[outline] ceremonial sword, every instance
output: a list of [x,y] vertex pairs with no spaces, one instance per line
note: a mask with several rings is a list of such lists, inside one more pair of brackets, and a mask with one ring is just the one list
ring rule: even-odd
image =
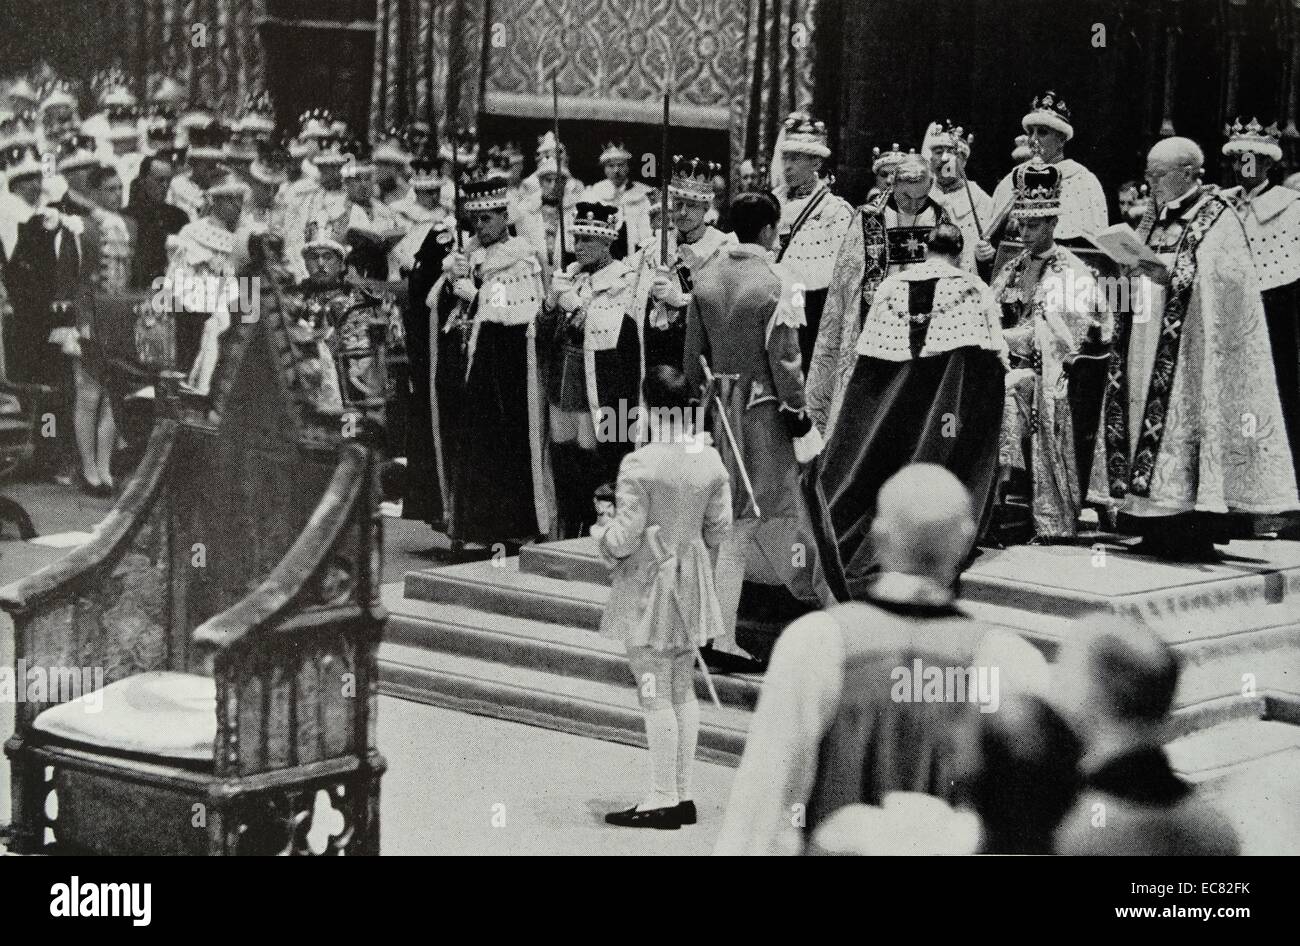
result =
[[[754,510],[755,518],[761,518],[761,512],[742,456],[729,423],[724,405],[719,395],[715,393],[713,397],[718,409],[723,428],[732,452],[736,459],[737,465],[742,481]],[[706,381],[706,390],[713,391],[715,378],[705,357],[702,353],[699,357]]]

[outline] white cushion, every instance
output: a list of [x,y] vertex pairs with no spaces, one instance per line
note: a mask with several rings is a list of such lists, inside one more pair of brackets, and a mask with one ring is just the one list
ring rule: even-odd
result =
[[62,741],[114,752],[124,752],[187,761],[212,762],[216,730],[216,682],[210,677],[172,672],[146,672],[111,684],[94,693],[47,709],[35,719],[34,729]]

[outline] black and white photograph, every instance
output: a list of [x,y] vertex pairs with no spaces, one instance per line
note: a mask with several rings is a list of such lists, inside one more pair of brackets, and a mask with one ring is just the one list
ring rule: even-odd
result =
[[[148,900],[111,897],[90,858],[145,855],[431,856],[978,855],[994,866],[1037,855],[1112,884],[1090,907],[1110,918],[1249,919],[1252,890],[1235,866],[1109,869],[1098,857],[1297,856],[1300,840],[1300,0],[0,0],[0,852],[8,866],[70,864],[32,913],[148,919]],[[922,880],[928,868],[907,860],[897,881]]]

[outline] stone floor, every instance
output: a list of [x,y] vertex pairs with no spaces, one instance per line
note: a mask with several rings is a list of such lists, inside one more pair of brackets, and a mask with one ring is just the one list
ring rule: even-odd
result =
[[[705,854],[711,849],[735,770],[701,762],[696,769],[696,797],[701,824],[675,832],[634,831],[609,828],[601,822],[604,812],[634,803],[644,784],[646,756],[640,749],[383,697],[380,702],[379,744],[390,764],[382,789],[383,850],[387,854]],[[1300,854],[1300,751],[1286,744],[1214,782],[1209,794],[1236,826],[1247,854]],[[107,501],[88,498],[65,487],[18,483],[6,491],[26,505],[42,535],[90,530],[109,508]],[[384,581],[395,581],[409,568],[426,567],[440,556],[417,555],[437,543],[426,527],[387,519]],[[0,585],[14,580],[60,557],[65,551],[17,541],[11,526],[0,540]],[[7,823],[10,814],[8,762],[0,755],[0,823]],[[0,666],[12,663],[12,630],[7,616],[0,616]],[[0,741],[12,732],[13,714],[0,708]],[[1224,751],[1235,735],[1225,726]]]

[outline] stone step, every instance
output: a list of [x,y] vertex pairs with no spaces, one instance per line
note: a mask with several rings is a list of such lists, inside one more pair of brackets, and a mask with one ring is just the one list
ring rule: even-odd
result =
[[[643,717],[631,682],[619,685],[385,641],[379,649],[380,689],[383,694],[443,707],[631,745],[645,746]],[[702,702],[698,758],[728,765],[738,764],[750,715],[747,710],[730,706],[718,707]]]
[[577,581],[608,585],[611,583],[612,570],[606,566],[596,550],[595,540],[588,537],[554,542],[541,543],[523,547],[520,551],[520,571],[566,581]]
[[511,557],[406,573],[404,584],[404,598],[465,607],[511,617],[593,631],[597,630],[609,592],[608,587],[587,582],[562,580],[520,571],[518,558]]
[[[616,685],[631,686],[631,679],[623,646],[587,630],[454,605],[402,598],[400,584],[392,583],[383,587],[384,603],[391,613],[385,634],[386,642]],[[761,684],[760,677],[713,674],[713,682],[722,704],[751,710],[756,704]],[[710,699],[703,674],[696,670],[696,691],[700,699]]]

